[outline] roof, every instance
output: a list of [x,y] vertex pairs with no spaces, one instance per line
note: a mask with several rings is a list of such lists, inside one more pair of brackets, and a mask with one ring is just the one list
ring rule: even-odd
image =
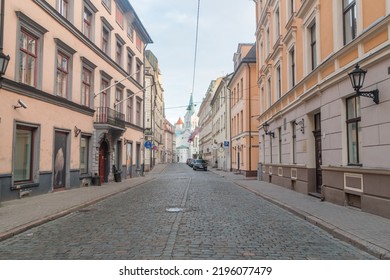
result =
[[176,124],[181,125],[185,124],[184,123],[181,118],[180,116],[179,119]]

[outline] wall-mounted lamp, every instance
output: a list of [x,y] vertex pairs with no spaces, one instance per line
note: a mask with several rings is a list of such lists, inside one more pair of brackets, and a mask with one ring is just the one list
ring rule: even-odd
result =
[[304,119],[302,119],[302,120],[298,122],[296,121],[295,120],[295,125],[299,125],[300,126],[300,130],[302,133],[303,135],[304,133]]
[[268,125],[267,121],[263,124],[263,128],[264,130],[266,135],[269,135],[273,138],[275,138],[275,136],[274,132],[269,132],[269,123]]
[[349,75],[351,82],[352,86],[356,92],[356,96],[360,96],[372,98],[375,103],[378,104],[379,102],[379,90],[365,91],[360,91],[360,90],[363,86],[364,81],[367,71],[360,68],[360,67],[357,63],[355,67],[355,69],[351,72],[347,74]]
[[15,110],[16,109],[21,108],[27,109],[28,107],[20,98],[18,101],[18,104],[13,106]]
[[81,129],[77,128],[77,126],[75,126],[74,129],[74,136],[77,137],[79,137],[77,136],[81,133]]
[[1,50],[0,53],[0,78],[5,74],[8,64],[10,60],[10,56],[9,55],[5,55]]

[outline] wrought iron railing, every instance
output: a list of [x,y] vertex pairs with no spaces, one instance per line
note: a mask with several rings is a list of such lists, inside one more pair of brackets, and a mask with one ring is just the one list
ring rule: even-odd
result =
[[96,122],[94,123],[103,124],[107,124],[118,127],[123,128],[125,128],[125,116],[124,114],[107,107],[100,107],[96,108]]

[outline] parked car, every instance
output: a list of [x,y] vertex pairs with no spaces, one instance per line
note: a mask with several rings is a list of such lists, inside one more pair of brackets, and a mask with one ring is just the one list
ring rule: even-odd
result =
[[189,165],[190,165],[190,163],[194,160],[192,158],[188,158],[186,161],[186,164]]
[[193,161],[193,170],[197,170],[201,169],[205,171],[207,171],[207,162],[205,160],[201,159],[197,159]]
[[189,164],[190,167],[192,168],[195,161],[195,159],[192,159]]

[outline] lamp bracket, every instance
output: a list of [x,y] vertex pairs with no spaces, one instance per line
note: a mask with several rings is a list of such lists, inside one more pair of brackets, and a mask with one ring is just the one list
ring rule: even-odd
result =
[[273,132],[267,132],[264,134],[269,135],[273,138],[275,138],[275,133]]
[[379,104],[379,90],[375,89],[377,90],[369,91],[358,91],[356,92],[357,96],[361,96],[366,97],[373,99],[373,101],[377,104]]

